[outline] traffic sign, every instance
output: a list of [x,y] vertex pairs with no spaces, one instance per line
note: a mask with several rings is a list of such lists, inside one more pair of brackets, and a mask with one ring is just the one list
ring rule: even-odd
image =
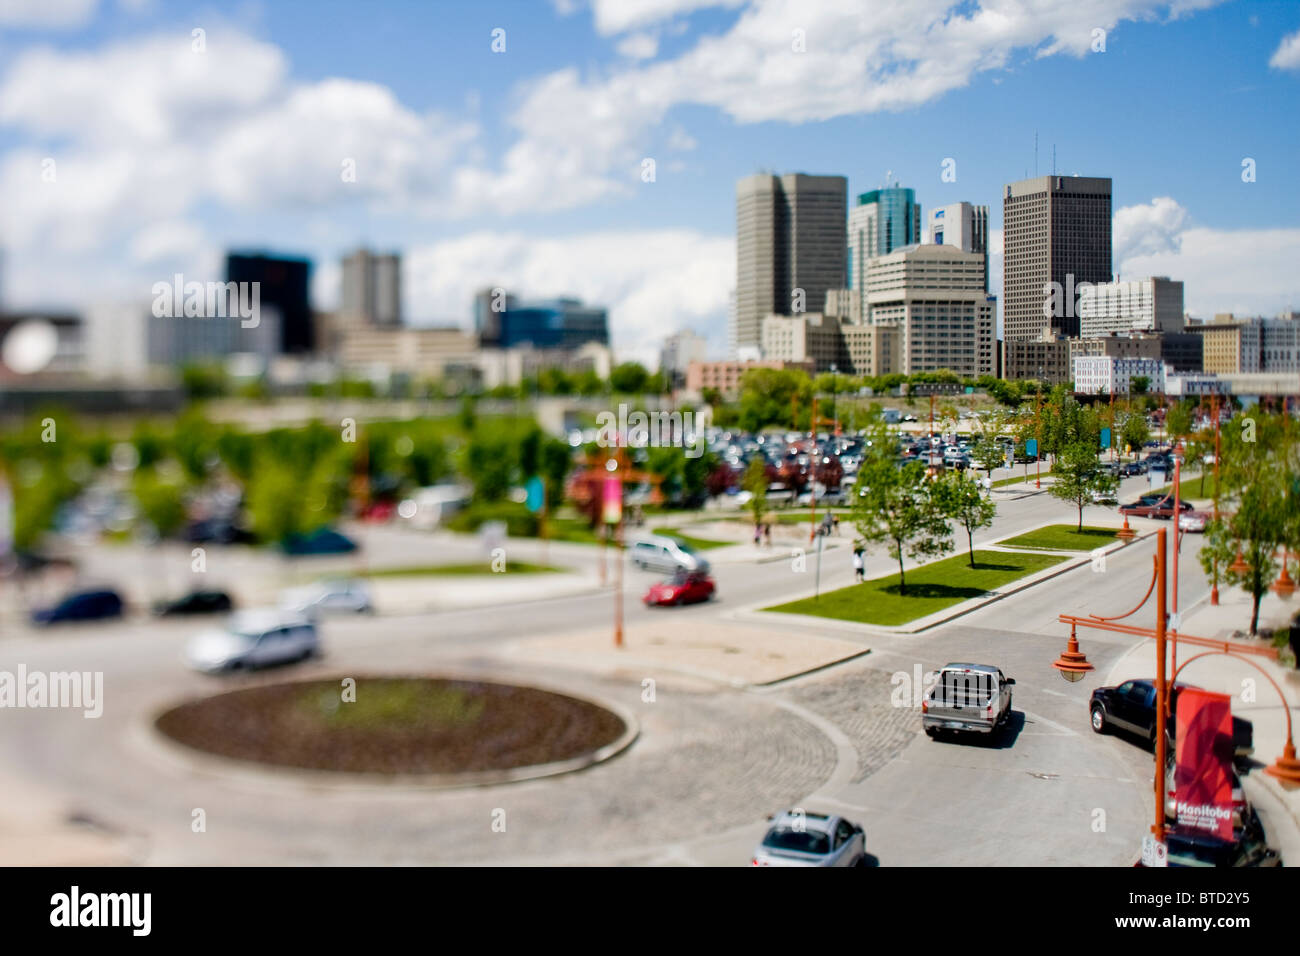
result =
[[1141,864],[1145,867],[1167,867],[1167,847],[1165,843],[1157,840],[1153,834],[1147,834],[1143,836]]

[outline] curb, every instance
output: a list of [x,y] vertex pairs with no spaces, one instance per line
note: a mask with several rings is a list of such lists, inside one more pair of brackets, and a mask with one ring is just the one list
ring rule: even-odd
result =
[[[594,751],[561,761],[515,768],[459,774],[397,774],[389,775],[315,770],[268,764],[217,755],[194,749],[169,738],[156,729],[156,718],[178,704],[169,705],[151,713],[146,723],[134,722],[127,736],[133,745],[162,762],[195,774],[217,776],[233,782],[277,788],[310,789],[343,793],[382,793],[479,788],[516,783],[580,771],[611,759],[629,748],[640,736],[639,722],[629,709],[618,703],[594,699],[587,695],[537,685],[533,682],[501,681],[508,684],[577,699],[612,712],[624,722],[624,732],[614,741]],[[439,678],[481,681],[483,677],[454,672],[454,667],[437,673]]]

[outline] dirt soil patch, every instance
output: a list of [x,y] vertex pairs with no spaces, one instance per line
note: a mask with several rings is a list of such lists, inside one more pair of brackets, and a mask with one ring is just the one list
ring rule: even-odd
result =
[[181,744],[225,757],[304,769],[377,774],[451,774],[503,770],[562,761],[588,754],[617,740],[626,730],[622,718],[593,703],[533,688],[486,682],[429,678],[356,677],[355,700],[345,701],[342,677],[331,680],[268,684],[187,702],[163,713],[155,722],[159,731]]

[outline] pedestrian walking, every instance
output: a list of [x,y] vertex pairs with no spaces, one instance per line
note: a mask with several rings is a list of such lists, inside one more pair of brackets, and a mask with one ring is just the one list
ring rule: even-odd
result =
[[772,530],[772,526],[769,520],[764,526],[764,537],[766,546],[770,548],[772,545],[772,539],[771,534]]
[[986,494],[991,495],[991,488],[992,484],[990,476],[986,474],[983,479],[983,486]]
[[754,543],[755,547],[760,546],[762,536],[763,526],[757,522],[754,527]]
[[832,515],[832,527],[834,535],[838,537],[839,533],[840,520],[838,515]]
[[865,580],[864,575],[865,568],[864,565],[864,552],[863,548],[859,546],[855,546],[852,559],[856,580],[861,583]]

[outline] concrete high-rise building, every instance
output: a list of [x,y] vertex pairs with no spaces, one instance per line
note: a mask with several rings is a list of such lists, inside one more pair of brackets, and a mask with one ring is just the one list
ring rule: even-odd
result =
[[1111,281],[1112,249],[1111,179],[1052,175],[1009,183],[1004,190],[1003,324],[1005,340],[1040,340],[1045,331],[1072,337],[1079,336],[1078,284]]
[[507,348],[525,345],[540,349],[574,349],[591,342],[607,346],[609,342],[607,309],[585,305],[579,300],[565,297],[524,302],[500,287],[480,291],[475,297],[473,317],[475,330],[483,346]]
[[887,254],[898,248],[919,243],[921,239],[921,210],[912,188],[902,188],[896,185],[860,194],[848,217],[849,287],[858,291],[863,316],[867,315],[866,300],[866,279],[870,260]]
[[340,318],[346,324],[361,324],[382,328],[401,327],[401,259],[399,254],[375,254],[363,248],[345,257],[342,263],[342,288]]
[[988,295],[984,287],[984,257],[980,253],[964,251],[946,244],[909,245],[869,261],[866,290],[868,325],[898,327],[900,370],[903,374],[948,369],[967,378],[994,374],[997,366],[996,343],[996,298]]
[[959,202],[933,208],[928,217],[927,236],[930,243],[953,246],[967,252],[978,253],[984,257],[984,289],[988,291],[988,206],[975,206],[968,202]]
[[667,337],[661,350],[659,369],[664,375],[670,387],[676,388],[684,385],[686,373],[691,363],[696,361],[703,362],[707,355],[707,342],[705,338],[689,330],[683,330]]
[[1300,313],[1290,312],[1276,318],[1238,318],[1231,313],[1217,314],[1213,322],[1189,325],[1187,331],[1201,336],[1203,343],[1203,370],[1208,373],[1221,374],[1288,373],[1300,372]]
[[1166,365],[1158,358],[1144,358],[1105,356],[1085,356],[1072,359],[1072,377],[1075,393],[1090,395],[1131,394],[1133,380],[1140,377],[1146,379],[1148,392],[1161,394],[1165,389]]
[[847,207],[847,178],[840,176],[816,176],[798,173],[782,175],[760,174],[741,179],[737,185],[737,282],[734,327],[728,343],[737,353],[761,347],[762,319],[770,314],[787,315],[820,309],[827,290],[844,288],[846,271],[844,232]]
[[1115,332],[1181,332],[1184,324],[1183,298],[1183,283],[1164,277],[1152,277],[1142,280],[1106,282],[1088,286],[1082,290],[1078,304],[1081,336],[1088,338]]

